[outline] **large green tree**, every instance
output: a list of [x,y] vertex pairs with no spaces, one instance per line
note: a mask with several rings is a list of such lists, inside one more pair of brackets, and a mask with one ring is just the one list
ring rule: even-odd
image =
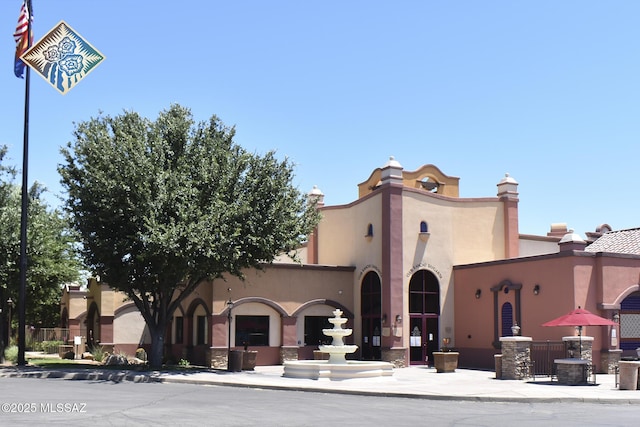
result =
[[65,161],[59,168],[63,185],[68,192],[66,206],[82,239],[85,258],[93,272],[112,287],[126,293],[140,311],[149,329],[152,341],[149,362],[154,367],[161,366],[167,325],[175,309],[200,283],[229,274],[240,277],[245,268],[257,268],[274,260],[276,255],[296,249],[318,222],[318,212],[293,185],[293,165],[287,160],[278,160],[273,152],[262,155],[249,153],[232,141],[236,129],[227,127],[215,116],[204,122],[195,122],[189,109],[173,104],[152,122],[132,111],[114,117],[103,115],[75,125],[74,138],[62,151]]
[[[44,199],[45,190],[39,183],[34,183],[28,190],[27,241],[27,280],[25,308],[27,324],[42,327],[54,327],[59,325],[59,306],[64,283],[76,282],[79,278],[82,265],[77,248],[77,240],[67,220],[61,211],[51,208]],[[6,302],[9,298],[18,305],[20,279],[20,235],[22,200],[21,187],[14,182],[16,174],[14,168],[4,165],[0,167],[0,287],[1,303],[5,305],[3,313],[7,311]],[[0,147],[0,163],[6,154],[6,147]],[[13,316],[13,323],[17,323],[17,316]]]

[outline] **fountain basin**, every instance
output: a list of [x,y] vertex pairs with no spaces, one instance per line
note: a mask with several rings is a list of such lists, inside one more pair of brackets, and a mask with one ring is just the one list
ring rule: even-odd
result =
[[319,380],[319,379],[338,380],[361,378],[384,377],[393,375],[393,365],[387,362],[369,361],[347,361],[343,363],[336,364],[326,360],[303,360],[299,361],[286,361],[284,364],[284,371],[283,376],[290,378],[301,378]]

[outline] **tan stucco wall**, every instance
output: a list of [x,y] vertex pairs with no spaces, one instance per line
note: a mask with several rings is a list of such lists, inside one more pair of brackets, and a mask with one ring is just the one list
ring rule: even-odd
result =
[[127,306],[118,311],[113,323],[113,337],[114,343],[121,344],[133,344],[138,345],[142,343],[147,344],[151,342],[150,335],[147,330],[144,320],[137,308],[133,303],[129,303]]
[[[377,194],[359,200],[349,205],[321,209],[322,219],[318,227],[318,263],[325,265],[350,265],[358,267],[370,264],[380,265],[380,248],[382,235],[381,202],[381,195]],[[370,239],[366,237],[368,224],[373,226],[373,237]]]
[[519,256],[523,257],[547,254],[553,253],[557,253],[559,250],[558,244],[559,238],[546,237],[540,236],[520,235],[519,242]]
[[[263,271],[247,270],[244,281],[234,277],[227,277],[226,280],[218,279],[213,282],[213,286],[209,286],[212,290],[212,314],[222,314],[226,308],[225,302],[230,298],[235,302],[244,298],[261,298],[276,303],[287,315],[293,315],[302,305],[311,301],[322,299],[331,299],[351,308],[353,304],[353,268],[347,268],[337,269],[332,267],[316,266],[285,265],[275,264]],[[208,286],[204,283],[201,287]],[[226,291],[231,287],[231,292]]]

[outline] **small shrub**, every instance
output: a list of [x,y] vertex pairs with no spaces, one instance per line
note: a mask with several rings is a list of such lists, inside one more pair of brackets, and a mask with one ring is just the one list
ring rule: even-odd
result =
[[42,351],[48,354],[54,354],[58,352],[58,347],[64,343],[61,341],[55,340],[57,341],[43,341],[41,344],[41,351]]
[[143,348],[138,348],[135,353],[135,357],[138,359],[145,361],[147,361],[147,354],[145,349]]
[[17,345],[11,345],[5,349],[5,359],[13,363],[17,363],[18,358],[18,354],[19,350]]
[[178,363],[179,366],[182,367],[188,367],[190,366],[190,362],[186,359],[180,359],[180,361]]
[[94,360],[98,362],[102,362],[106,356],[106,352],[105,352],[103,347],[101,346],[95,346],[90,349],[90,352],[93,356]]

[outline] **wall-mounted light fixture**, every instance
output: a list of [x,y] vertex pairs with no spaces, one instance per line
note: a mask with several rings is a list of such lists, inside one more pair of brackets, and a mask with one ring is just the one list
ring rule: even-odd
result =
[[480,298],[482,293],[481,289],[477,289],[475,293],[475,298],[478,299]]
[[620,321],[620,316],[618,312],[614,312],[613,316],[613,320],[614,322],[619,323]]
[[371,241],[373,237],[374,233],[373,230],[373,226],[370,222],[367,227],[365,237],[368,240],[366,241]]
[[381,321],[383,325],[386,324],[387,320],[387,315],[385,312],[382,316],[382,317]]
[[540,285],[538,284],[536,284],[533,289],[533,291],[534,295],[538,295],[540,292]]
[[396,315],[395,322],[399,324],[400,323],[402,322],[402,318],[401,315],[397,314],[399,315]]

